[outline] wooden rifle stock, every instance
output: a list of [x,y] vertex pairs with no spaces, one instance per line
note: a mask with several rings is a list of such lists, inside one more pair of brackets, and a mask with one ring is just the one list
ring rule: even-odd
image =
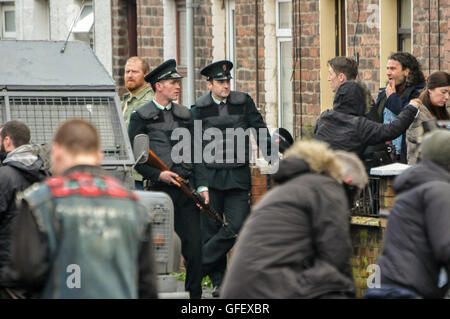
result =
[[[205,212],[211,217],[221,222],[222,226],[226,228],[233,236],[237,237],[237,234],[234,233],[232,229],[229,228],[222,218],[220,214],[219,214],[214,210],[212,208],[209,204],[206,204],[200,194],[194,190],[191,191],[187,185],[185,184],[179,175],[176,179],[179,184],[181,189],[201,210]],[[147,162],[150,165],[163,171],[171,171],[167,165],[150,149],[148,149],[149,155]]]

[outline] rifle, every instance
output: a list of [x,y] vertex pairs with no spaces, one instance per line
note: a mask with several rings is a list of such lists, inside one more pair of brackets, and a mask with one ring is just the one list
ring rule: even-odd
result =
[[[171,171],[167,165],[149,148],[149,140],[147,134],[139,134],[135,136],[133,146],[134,144],[134,154],[137,159],[137,163],[146,163],[150,165],[163,171]],[[181,189],[200,209],[206,213],[211,217],[218,220],[226,230],[230,232],[235,238],[237,235],[228,225],[223,219],[221,215],[214,210],[209,204],[206,204],[200,194],[195,190],[191,190],[179,175],[176,179],[179,184]]]

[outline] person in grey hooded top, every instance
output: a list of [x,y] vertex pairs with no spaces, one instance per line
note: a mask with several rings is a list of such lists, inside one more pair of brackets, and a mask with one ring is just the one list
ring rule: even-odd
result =
[[[30,144],[30,129],[22,122],[13,120],[6,123],[1,127],[0,140],[0,152],[6,155],[0,167],[0,275],[2,266],[8,257],[9,250],[10,225],[16,209],[15,197],[18,192],[22,191],[34,183],[43,180],[46,175],[44,168],[44,162],[38,155],[38,149],[34,146]],[[0,282],[0,297],[11,297],[11,291],[5,295],[5,290],[3,290]]]

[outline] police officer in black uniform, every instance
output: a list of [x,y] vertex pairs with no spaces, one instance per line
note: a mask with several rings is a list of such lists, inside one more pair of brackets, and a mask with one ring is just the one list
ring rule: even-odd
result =
[[192,125],[191,114],[188,108],[173,102],[178,99],[181,89],[181,76],[176,69],[176,61],[172,59],[162,64],[145,76],[145,80],[150,83],[155,94],[152,101],[143,105],[131,114],[128,132],[130,141],[134,141],[135,136],[142,133],[148,134],[150,142],[150,149],[168,166],[171,171],[162,171],[147,164],[138,164],[135,169],[152,185],[148,188],[153,191],[161,191],[167,193],[171,198],[174,204],[175,230],[182,242],[182,249],[186,270],[185,290],[190,292],[191,299],[201,298],[202,291],[201,284],[202,279],[201,262],[201,252],[202,246],[200,224],[200,212],[193,202],[182,192],[176,179],[178,175],[186,181],[192,178],[192,161],[179,163],[171,157],[172,148],[178,141],[171,140],[172,132],[178,128],[185,128],[191,130]]
[[[217,138],[210,141],[203,137],[203,163],[195,165],[195,177],[197,185],[208,186],[210,204],[217,212],[222,214],[231,231],[224,227],[217,221],[205,214],[201,214],[202,226],[203,254],[203,275],[209,275],[214,287],[213,296],[218,296],[226,268],[228,251],[233,247],[236,237],[250,211],[249,194],[251,187],[251,174],[249,165],[250,151],[248,146],[249,138],[245,137],[245,150],[241,147],[236,139],[227,133],[227,129],[256,129],[256,136],[259,147],[268,154],[270,153],[270,135],[266,125],[252,98],[247,93],[230,90],[231,70],[233,66],[232,62],[225,60],[209,64],[200,73],[207,77],[208,93],[196,100],[195,104],[191,109],[196,129],[200,120],[203,133],[210,129],[220,130],[223,138]],[[215,143],[215,153],[212,161],[205,158],[209,143]],[[197,134],[195,144],[200,143]],[[231,147],[230,139],[235,139]],[[238,135],[238,139],[243,137]]]

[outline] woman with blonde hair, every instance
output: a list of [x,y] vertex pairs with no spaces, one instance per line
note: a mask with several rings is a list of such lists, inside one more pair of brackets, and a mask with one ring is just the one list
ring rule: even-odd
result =
[[442,71],[438,71],[433,73],[428,77],[426,86],[421,93],[418,99],[414,99],[409,102],[419,107],[419,114],[406,132],[407,154],[408,164],[412,165],[416,163],[419,155],[419,148],[420,142],[424,133],[422,125],[423,122],[435,120],[450,120],[450,114],[447,108],[447,103],[450,96],[450,74]]

